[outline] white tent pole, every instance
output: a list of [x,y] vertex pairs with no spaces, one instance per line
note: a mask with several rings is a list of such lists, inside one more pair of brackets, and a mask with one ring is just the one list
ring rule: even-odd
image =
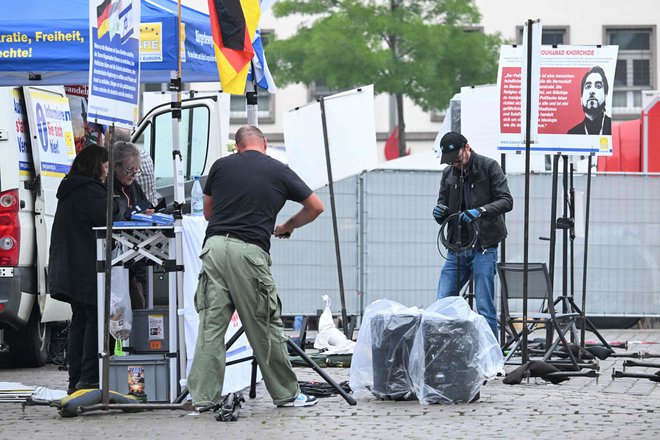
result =
[[[177,269],[182,263],[183,248],[181,239],[182,217],[182,208],[185,201],[185,192],[182,157],[180,149],[180,140],[179,131],[181,120],[181,98],[182,82],[181,77],[182,67],[181,54],[185,40],[185,35],[181,35],[181,0],[177,0],[177,70],[172,72],[170,84],[172,117],[172,146],[173,168],[173,197],[175,240],[174,239]],[[183,305],[183,277],[181,272],[175,269],[176,283],[176,292],[170,292],[169,301],[170,352],[178,350],[178,368],[179,374],[177,374],[177,358],[169,357],[170,379],[170,402],[175,399],[177,392],[177,380],[178,376],[184,377],[186,372],[186,354],[184,340]]]

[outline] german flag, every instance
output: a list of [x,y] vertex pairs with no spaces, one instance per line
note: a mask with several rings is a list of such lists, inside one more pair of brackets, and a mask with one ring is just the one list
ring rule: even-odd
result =
[[210,18],[216,59],[222,88],[225,93],[242,95],[245,91],[245,86],[249,65],[254,55],[252,43],[260,17],[260,5],[259,0],[208,0]]
[[97,38],[100,39],[104,34],[108,32],[109,28],[109,18],[111,10],[111,0],[104,0],[97,8]]

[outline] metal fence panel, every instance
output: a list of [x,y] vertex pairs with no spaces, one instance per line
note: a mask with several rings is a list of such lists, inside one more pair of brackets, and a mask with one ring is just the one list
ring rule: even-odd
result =
[[[271,254],[273,262],[272,272],[282,300],[283,314],[312,314],[323,308],[322,295],[329,295],[334,311],[340,310],[339,286],[328,188],[316,191],[326,207],[324,213],[314,222],[294,231],[290,239],[272,239]],[[357,291],[357,284],[359,269],[357,262],[357,237],[358,233],[357,210],[357,176],[335,183],[334,187],[346,303],[348,313],[356,313],[359,309],[359,301]],[[278,224],[285,221],[300,209],[301,205],[297,203],[287,202],[277,219]]]
[[[367,304],[379,298],[388,298],[406,305],[426,306],[434,301],[438,278],[443,262],[436,244],[438,227],[430,214],[436,203],[440,172],[377,170],[337,183],[335,187],[340,244],[348,313],[357,313]],[[616,316],[660,316],[660,176],[600,174],[592,177],[592,191],[587,280],[587,312],[591,315]],[[326,212],[315,222],[295,232],[291,240],[273,240],[273,272],[282,296],[284,313],[314,313],[322,307],[321,294],[331,295],[333,311],[339,311],[340,305],[328,190],[318,191],[326,207]],[[535,174],[530,177],[529,229],[529,262],[548,262],[549,242],[538,238],[550,236],[552,176],[547,174]],[[508,179],[514,202],[514,210],[507,215],[508,238],[506,242],[507,261],[523,261],[524,175],[509,175]],[[573,239],[574,253],[573,277],[563,278],[564,232],[559,229],[556,234],[555,296],[565,288],[574,293],[577,304],[581,304],[584,237]],[[563,215],[563,186],[561,175],[558,184],[558,218]],[[278,221],[284,221],[298,209],[300,204],[286,205]],[[586,191],[586,175],[575,175],[574,182],[576,191]],[[569,236],[566,248],[570,250],[571,241]]]

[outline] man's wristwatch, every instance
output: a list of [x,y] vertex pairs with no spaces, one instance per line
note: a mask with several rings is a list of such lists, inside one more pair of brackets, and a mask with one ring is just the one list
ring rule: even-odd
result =
[[481,217],[482,216],[486,214],[486,209],[483,207],[479,207],[481,208],[478,208],[480,212]]

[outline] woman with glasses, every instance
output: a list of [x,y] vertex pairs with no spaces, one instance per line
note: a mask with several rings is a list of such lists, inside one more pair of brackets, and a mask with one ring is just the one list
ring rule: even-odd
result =
[[144,192],[136,180],[136,177],[140,175],[141,158],[139,151],[135,145],[129,142],[120,141],[115,143],[113,147],[114,165],[114,193],[116,198],[119,198],[119,202],[124,208],[124,218],[129,221],[133,213],[137,212],[151,215],[154,211]]
[[[120,141],[115,143],[113,147],[114,167],[114,193],[115,201],[121,208],[124,220],[131,220],[132,214],[137,212],[145,214],[151,214],[155,211],[135,178],[141,174],[141,158],[140,153],[136,146],[129,142]],[[136,264],[129,271],[131,303],[132,309],[144,309],[146,303],[144,294],[147,284],[146,268],[142,265]]]

